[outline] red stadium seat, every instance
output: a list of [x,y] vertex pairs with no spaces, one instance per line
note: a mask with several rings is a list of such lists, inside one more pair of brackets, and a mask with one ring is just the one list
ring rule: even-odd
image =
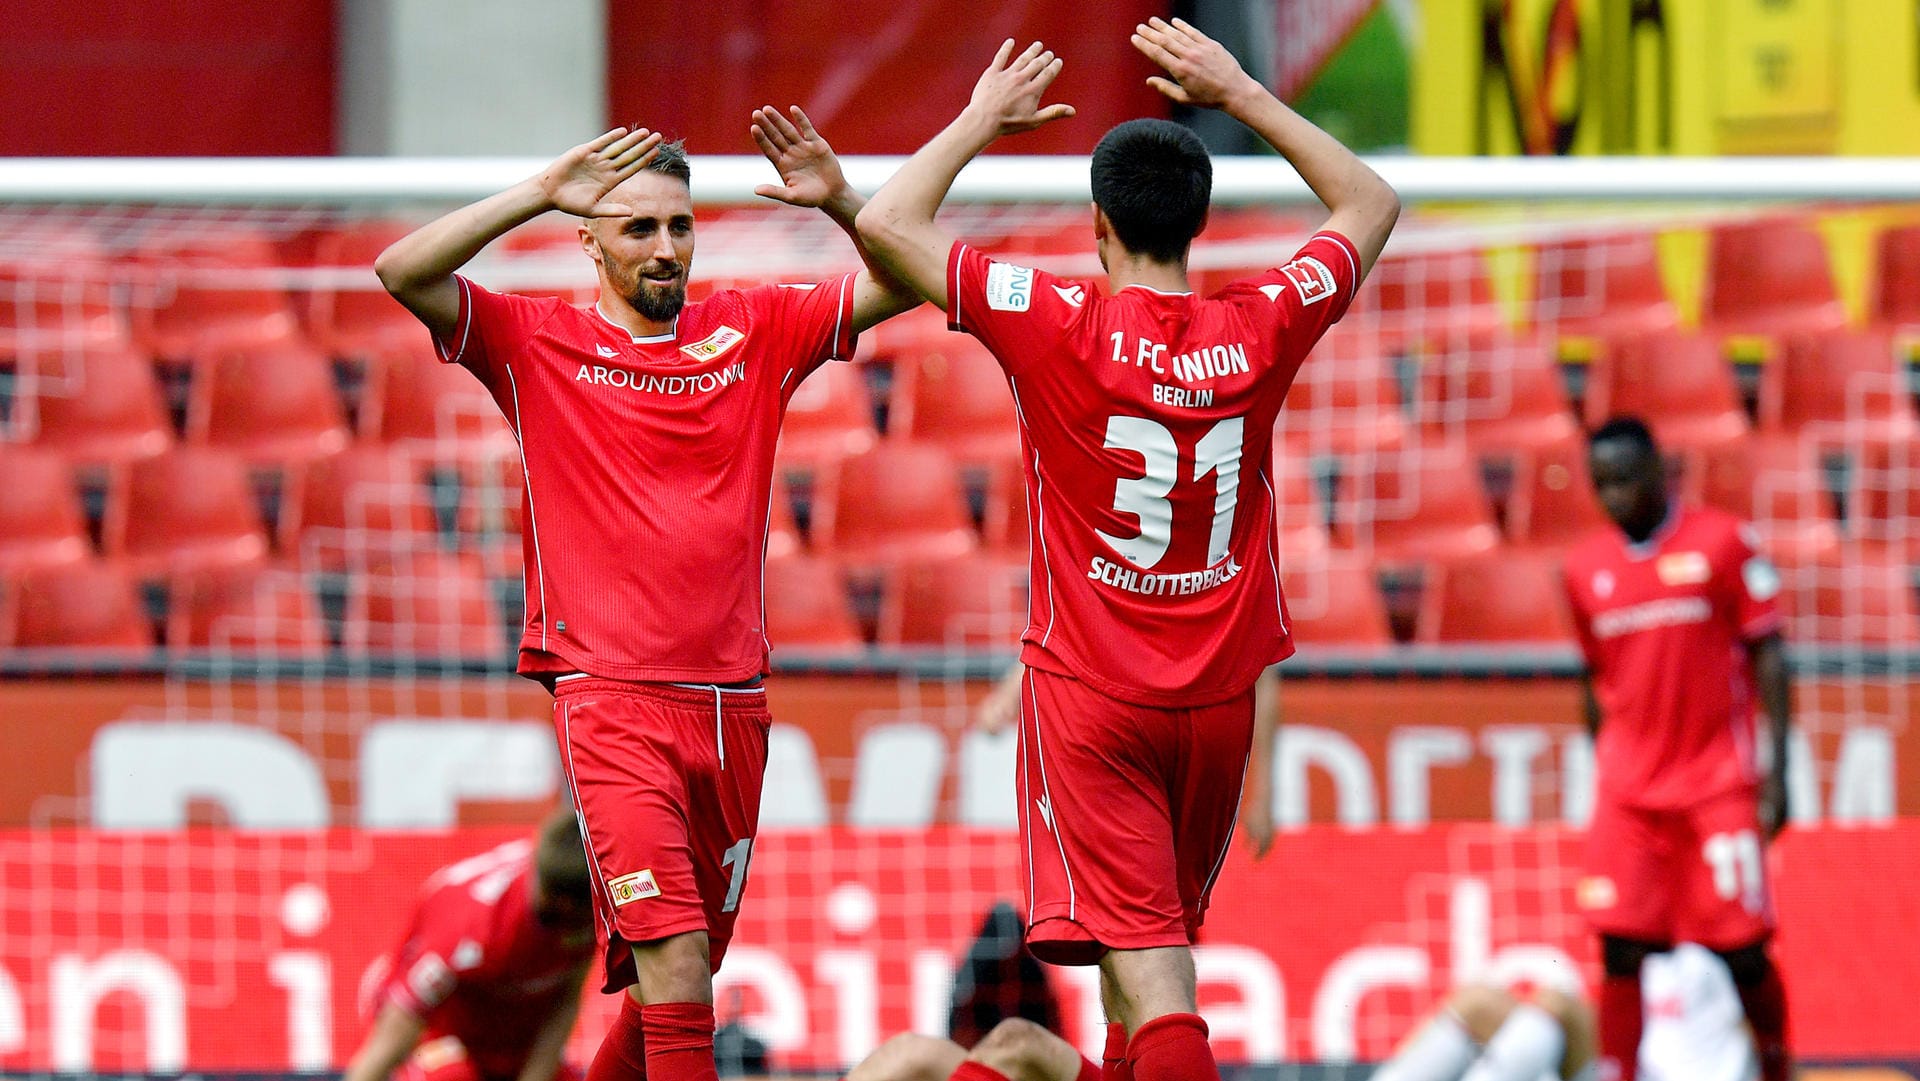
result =
[[1904,441],[1920,439],[1920,422],[1908,391],[1905,364],[1889,331],[1841,331],[1790,340],[1777,360],[1766,367],[1760,387],[1760,421],[1762,428],[1792,435],[1811,429],[1816,437],[1831,442]]
[[1415,641],[1433,644],[1464,644],[1468,643],[1566,645],[1575,640],[1556,561],[1550,557],[1529,556],[1507,551],[1430,565],[1415,630]]
[[1376,318],[1386,345],[1391,351],[1410,345],[1430,344],[1452,335],[1498,331],[1507,328],[1507,317],[1495,298],[1485,256],[1480,251],[1455,251],[1385,257],[1377,262],[1355,302],[1355,313],[1363,324]]
[[1889,228],[1881,234],[1877,245],[1878,261],[1872,312],[1875,319],[1884,324],[1909,327],[1920,325],[1920,224]]
[[1836,294],[1826,246],[1818,231],[1802,216],[1723,224],[1714,228],[1709,235],[1708,268],[1702,319],[1713,331],[1723,334],[1783,336],[1838,329],[1846,323],[1845,311]]
[[255,462],[296,463],[335,453],[347,447],[350,437],[327,357],[299,339],[286,339],[219,354],[202,367],[187,413],[188,440],[228,448]]
[[1278,429],[1292,454],[1358,454],[1395,449],[1407,443],[1406,423],[1401,406],[1401,394],[1378,335],[1344,331],[1337,327],[1318,344],[1297,373],[1279,417]]
[[1906,561],[1879,548],[1848,546],[1806,563],[1781,562],[1785,586],[1779,598],[1787,619],[1786,638],[1797,644],[1826,644],[1852,647],[1910,649],[1920,646],[1920,606],[1916,602],[1912,569]]
[[1637,416],[1649,422],[1664,450],[1713,446],[1742,441],[1750,431],[1731,370],[1712,339],[1696,334],[1666,333],[1643,336],[1617,344],[1601,356],[1587,394],[1588,420],[1594,426],[1614,416]]
[[1464,438],[1473,449],[1483,454],[1502,454],[1560,444],[1578,436],[1580,430],[1570,408],[1558,366],[1541,342],[1500,332],[1454,336],[1444,339],[1420,360],[1421,418],[1432,436],[1444,440]]
[[941,352],[919,351],[896,359],[889,431],[901,437],[942,444],[964,466],[978,466],[1019,453],[1020,437],[1015,408],[1005,375],[991,355],[968,336],[948,334],[934,343],[942,347]]
[[430,657],[493,657],[503,652],[507,645],[490,584],[475,559],[432,551],[419,551],[376,563],[365,572],[355,575],[348,596],[342,645],[349,653]]
[[1024,558],[1029,551],[1031,537],[1024,469],[1019,457],[1015,455],[1001,460],[990,466],[986,486],[985,512],[983,518],[983,539],[987,548],[1005,558],[1015,557]]
[[857,624],[850,611],[845,586],[838,568],[828,560],[796,553],[777,556],[770,555],[765,566],[766,635],[776,652],[783,648],[816,649],[854,649],[864,644]]
[[806,378],[790,397],[776,450],[783,471],[798,471],[809,474],[831,466],[842,458],[871,449],[878,439],[863,368],[849,363],[830,362]]
[[1824,486],[1820,463],[1812,446],[1790,438],[1758,438],[1750,442],[1682,451],[1681,492],[1688,500],[1718,507],[1754,525],[1769,552],[1781,559],[1811,559],[1836,547],[1841,539],[1831,496]]
[[187,576],[172,583],[166,643],[172,648],[312,659],[323,656],[327,648],[326,626],[319,606],[297,573],[279,570],[248,569]]
[[1341,478],[1336,527],[1344,543],[1371,551],[1376,561],[1383,564],[1414,564],[1462,558],[1495,550],[1500,539],[1476,463],[1461,445],[1439,444],[1360,460],[1353,472]]
[[283,262],[279,249],[269,237],[235,229],[178,237],[162,237],[142,245],[131,254],[130,265],[139,273],[134,322],[136,337],[153,356],[175,360],[197,360],[228,349],[245,348],[298,336],[300,330],[290,298],[276,280]]
[[1506,523],[1509,540],[1515,545],[1560,550],[1611,524],[1597,498],[1588,465],[1586,444],[1582,438],[1538,449],[1518,459],[1512,498],[1509,502]]
[[364,407],[361,427],[387,441],[411,444],[420,451],[447,458],[512,456],[518,453],[512,432],[490,394],[474,375],[456,365],[439,363],[424,336],[418,343],[396,347],[377,358],[369,373],[373,386]]
[[116,481],[109,497],[104,532],[107,553],[125,559],[139,575],[149,578],[221,567],[255,565],[265,560],[270,545],[242,461],[227,452],[208,448],[180,447],[166,454],[132,463]]
[[945,313],[928,303],[878,324],[860,335],[860,349],[869,356],[881,360],[892,360],[924,351],[943,352],[947,336],[972,341],[971,336],[949,330]]
[[1334,550],[1295,559],[1283,563],[1281,571],[1292,635],[1304,652],[1321,645],[1375,647],[1391,645],[1394,641],[1383,597],[1369,563],[1357,553]]
[[381,223],[328,233],[316,241],[314,259],[318,268],[351,280],[311,291],[307,300],[307,318],[316,345],[334,357],[373,356],[392,348],[396,339],[428,339],[425,327],[386,292],[372,272],[373,261],[385,248],[411,231],[403,224]]
[[1598,237],[1579,238],[1545,244],[1535,252],[1533,318],[1536,326],[1561,338],[1609,339],[1675,329],[1678,324],[1677,310],[1664,290],[1654,233],[1645,230]]
[[114,271],[107,250],[95,239],[64,225],[9,233],[5,241],[6,255],[0,257],[0,358],[37,351],[119,346],[128,343],[130,332],[125,312],[113,302]]
[[1272,475],[1278,545],[1283,562],[1295,557],[1317,555],[1326,551],[1330,543],[1323,506],[1314,477],[1297,458],[1287,453],[1276,443],[1272,459]]
[[1851,536],[1861,541],[1888,548],[1909,561],[1920,565],[1920,443],[1870,444],[1863,445],[1853,466],[1849,499]]
[[69,465],[61,455],[31,447],[0,443],[0,517],[0,572],[12,577],[29,568],[73,565],[89,560],[91,553],[86,524]]
[[826,475],[814,504],[813,533],[816,548],[849,565],[883,565],[909,560],[928,560],[964,554],[974,548],[974,537],[968,523],[958,471],[944,450],[935,446],[891,441],[846,459]]
[[88,648],[146,650],[155,645],[152,625],[144,612],[136,587],[122,567],[92,560],[65,566],[26,570],[14,580],[11,645],[16,648]]
[[410,454],[374,445],[357,445],[339,454],[313,463],[300,479],[297,513],[283,514],[281,523],[283,547],[296,553],[303,565],[324,570],[342,570],[402,552],[434,547],[437,541],[436,522],[421,463]]
[[1016,645],[1029,615],[1024,573],[988,556],[972,555],[943,560],[906,562],[890,573],[883,596],[878,627],[878,643],[891,646],[936,646],[951,649],[1012,649]]
[[161,394],[150,363],[125,345],[105,344],[77,353],[45,353],[22,357],[21,369],[34,372],[38,423],[34,441],[39,446],[56,449],[75,462],[89,464],[119,463],[163,453],[174,441]]

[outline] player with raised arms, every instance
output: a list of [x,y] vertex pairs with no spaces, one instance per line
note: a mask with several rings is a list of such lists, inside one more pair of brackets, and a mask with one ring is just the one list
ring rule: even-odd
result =
[[[681,148],[644,129],[617,128],[563,154],[537,176],[428,224],[385,250],[375,268],[385,287],[429,328],[442,359],[468,368],[488,389],[518,438],[524,469],[525,624],[517,670],[555,690],[555,733],[596,876],[597,930],[605,946],[605,989],[628,997],[588,1071],[591,1081],[692,1081],[714,1078],[712,983],[733,931],[755,839],[770,722],[762,680],[769,670],[761,591],[776,439],[789,397],[826,360],[851,358],[857,332],[920,302],[908,289],[869,269],[796,285],[721,291],[699,304],[685,301],[696,236],[688,160]],[[489,291],[456,272],[494,239],[550,209],[580,216],[579,245],[598,270],[598,302],[590,307]],[[863,199],[846,184],[834,154],[801,112],[756,109],[750,131],[781,177],[758,194],[824,212],[850,233]]]
[[1009,40],[979,80],[967,108],[883,186],[857,220],[869,250],[989,348],[1007,374],[1021,428],[1033,551],[1031,620],[1024,632],[1020,743],[1021,831],[1028,879],[1028,947],[1052,964],[1100,965],[1111,1075],[1153,1081],[1219,1077],[1196,1002],[1191,946],[1232,833],[1252,737],[1254,684],[1261,671],[1292,652],[1278,572],[1268,461],[1274,421],[1307,350],[1343,314],[1399,214],[1396,194],[1356,156],[1272,97],[1225,49],[1183,22],[1155,20],[1137,27],[1132,43],[1167,72],[1150,82],[1176,103],[1219,108],[1247,124],[1285,156],[1333,213],[1289,262],[1202,299],[1189,291],[1186,256],[1209,211],[1211,159],[1190,130],[1167,121],[1133,120],[1107,133],[1092,156],[1093,232],[1111,296],[1027,267],[997,262],[945,233],[934,216],[960,169],[996,139],[1072,115],[1071,106],[1039,104],[1063,62],[1037,43],[1019,53]]
[[[1595,730],[1596,794],[1578,900],[1600,938],[1605,976],[1598,1003],[1601,1054],[1622,1081],[1634,1080],[1645,1016],[1640,971],[1647,956],[1680,941],[1696,942],[1719,953],[1730,971],[1757,1045],[1763,1081],[1785,1081],[1791,1074],[1784,984],[1767,948],[1775,927],[1763,849],[1787,823],[1786,758],[1791,696],[1778,602],[1781,581],[1750,528],[1723,510],[1683,505],[1669,497],[1663,458],[1645,422],[1619,417],[1598,428],[1589,441],[1591,470],[1600,502],[1614,524],[1570,550],[1564,565],[1565,584],[1589,675],[1586,698],[1589,727]],[[1762,772],[1755,704],[1769,716],[1771,769]]]

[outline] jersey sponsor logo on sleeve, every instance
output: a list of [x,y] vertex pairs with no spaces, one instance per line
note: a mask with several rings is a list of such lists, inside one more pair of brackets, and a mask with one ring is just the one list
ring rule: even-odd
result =
[[985,286],[986,298],[990,309],[999,311],[1024,312],[1029,310],[1033,298],[1034,272],[1032,268],[1007,263],[994,263],[989,266]]
[[469,971],[478,966],[483,958],[483,949],[479,943],[471,939],[466,939],[461,941],[452,954],[450,959],[452,967],[457,971]]
[[620,907],[638,900],[660,896],[661,892],[650,869],[643,870],[608,880],[606,884],[615,907]]
[[1670,553],[1660,556],[1655,563],[1656,574],[1662,583],[1669,586],[1680,586],[1704,584],[1710,580],[1712,573],[1710,561],[1704,553],[1694,551]]
[[1742,565],[1742,579],[1749,596],[1753,601],[1760,602],[1772,600],[1780,593],[1782,586],[1781,575],[1770,559],[1760,555],[1753,555]]
[[1080,285],[1062,286],[1052,286],[1056,294],[1067,304],[1076,308],[1083,306],[1085,299],[1085,290]]
[[450,995],[456,983],[456,978],[453,972],[439,956],[429,953],[421,957],[410,969],[407,976],[407,986],[414,998],[423,1005],[430,1007],[438,1006]]
[[679,351],[695,360],[709,360],[722,355],[740,343],[745,337],[744,332],[723,324],[701,341],[682,346]]
[[[1311,305],[1334,295],[1337,291],[1337,282],[1330,268],[1316,258],[1303,256],[1279,270],[1297,288],[1302,306]],[[1269,294],[1270,300],[1278,300],[1278,290]]]

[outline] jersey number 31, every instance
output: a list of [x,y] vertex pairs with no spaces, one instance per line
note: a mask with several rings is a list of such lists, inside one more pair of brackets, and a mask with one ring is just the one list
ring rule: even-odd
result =
[[[1104,447],[1137,452],[1144,459],[1144,475],[1137,478],[1121,477],[1116,482],[1113,509],[1136,516],[1141,524],[1136,536],[1122,538],[1097,530],[1097,535],[1130,563],[1143,570],[1150,570],[1164,558],[1171,544],[1173,531],[1173,503],[1167,498],[1180,478],[1180,453],[1175,437],[1167,428],[1154,420],[1138,417],[1116,416],[1108,418]],[[1227,557],[1237,504],[1245,418],[1235,416],[1221,419],[1195,445],[1191,479],[1197,483],[1210,474],[1216,474],[1216,490],[1206,566],[1213,566]]]

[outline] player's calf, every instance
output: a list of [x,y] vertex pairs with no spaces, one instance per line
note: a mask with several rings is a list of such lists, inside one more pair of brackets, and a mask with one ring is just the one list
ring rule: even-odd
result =
[[1785,1081],[1793,1073],[1789,1046],[1787,1005],[1784,985],[1767,949],[1767,942],[1763,940],[1734,950],[1716,951],[1727,966],[1753,1034],[1760,1062],[1762,1081]]

